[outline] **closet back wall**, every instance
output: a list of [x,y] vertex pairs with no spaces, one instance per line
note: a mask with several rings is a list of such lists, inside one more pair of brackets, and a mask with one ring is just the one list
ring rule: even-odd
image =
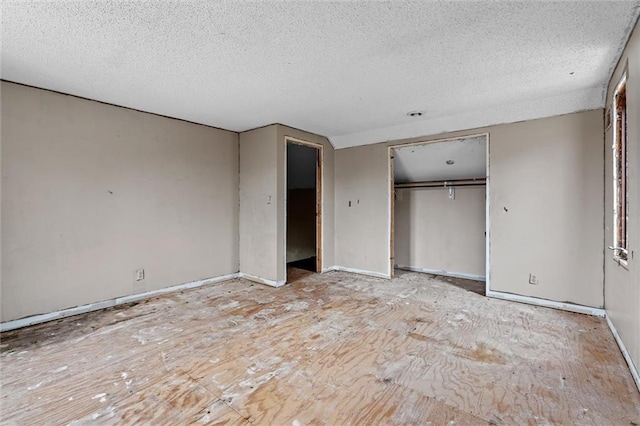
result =
[[443,188],[398,189],[395,204],[395,261],[397,266],[477,279],[485,279],[485,186],[455,188],[455,199],[449,199],[448,190]]

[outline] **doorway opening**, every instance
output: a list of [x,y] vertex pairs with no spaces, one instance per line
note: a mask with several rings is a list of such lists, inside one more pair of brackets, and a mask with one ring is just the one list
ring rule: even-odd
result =
[[488,216],[489,191],[488,186],[488,134],[482,134],[449,139],[393,146],[389,147],[391,191],[390,268],[393,275],[394,269],[406,270],[444,276],[455,285],[472,285],[458,280],[472,280],[477,288],[467,288],[485,295],[488,288],[489,225]]
[[321,240],[322,190],[321,186],[322,178],[322,146],[292,138],[286,138],[286,224],[285,253],[287,270],[292,268],[315,272],[321,272]]

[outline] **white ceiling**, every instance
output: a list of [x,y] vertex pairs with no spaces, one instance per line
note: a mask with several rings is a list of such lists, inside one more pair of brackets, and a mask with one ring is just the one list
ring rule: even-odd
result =
[[[472,137],[403,147],[394,149],[394,180],[398,183],[431,181],[461,179],[486,178],[486,136]],[[447,160],[452,160],[455,164],[447,164]]]
[[[30,2],[2,1],[2,79],[40,87],[240,132],[276,122],[328,136],[338,148],[560,114],[604,106],[604,88],[639,12],[640,1],[512,1],[318,2],[178,2],[64,1]],[[413,110],[425,111],[421,118],[409,118],[406,113]]]

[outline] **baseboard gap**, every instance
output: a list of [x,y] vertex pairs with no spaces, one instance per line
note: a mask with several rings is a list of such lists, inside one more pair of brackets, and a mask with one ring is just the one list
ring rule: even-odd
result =
[[599,317],[605,317],[605,313],[604,309],[564,302],[559,302],[551,300],[502,292],[492,290],[488,290],[485,296],[508,301],[518,302],[536,306],[549,308]]
[[204,279],[155,290],[126,296],[118,297],[102,301],[64,309],[48,313],[34,315],[18,319],[0,323],[0,332],[8,331],[12,330],[68,317],[133,302],[177,291],[195,288],[205,285],[231,280],[239,277],[239,273],[235,273],[226,275]]
[[632,377],[639,392],[640,392],[640,375],[625,345],[616,328],[610,318],[608,314],[606,314],[605,317],[610,330],[611,331],[618,346],[626,362],[631,373]]
[[486,276],[464,273],[450,272],[442,270],[432,269],[413,266],[404,265],[400,264],[396,264],[395,268],[408,271],[443,276],[480,281],[486,282]]

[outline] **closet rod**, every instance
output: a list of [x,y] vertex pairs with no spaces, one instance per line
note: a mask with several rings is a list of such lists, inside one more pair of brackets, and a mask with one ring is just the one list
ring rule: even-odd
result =
[[393,186],[397,189],[408,188],[435,188],[439,187],[446,188],[451,187],[474,186],[482,186],[486,184],[486,178],[479,178],[477,179],[460,179],[441,181],[428,181],[416,182],[398,183]]

